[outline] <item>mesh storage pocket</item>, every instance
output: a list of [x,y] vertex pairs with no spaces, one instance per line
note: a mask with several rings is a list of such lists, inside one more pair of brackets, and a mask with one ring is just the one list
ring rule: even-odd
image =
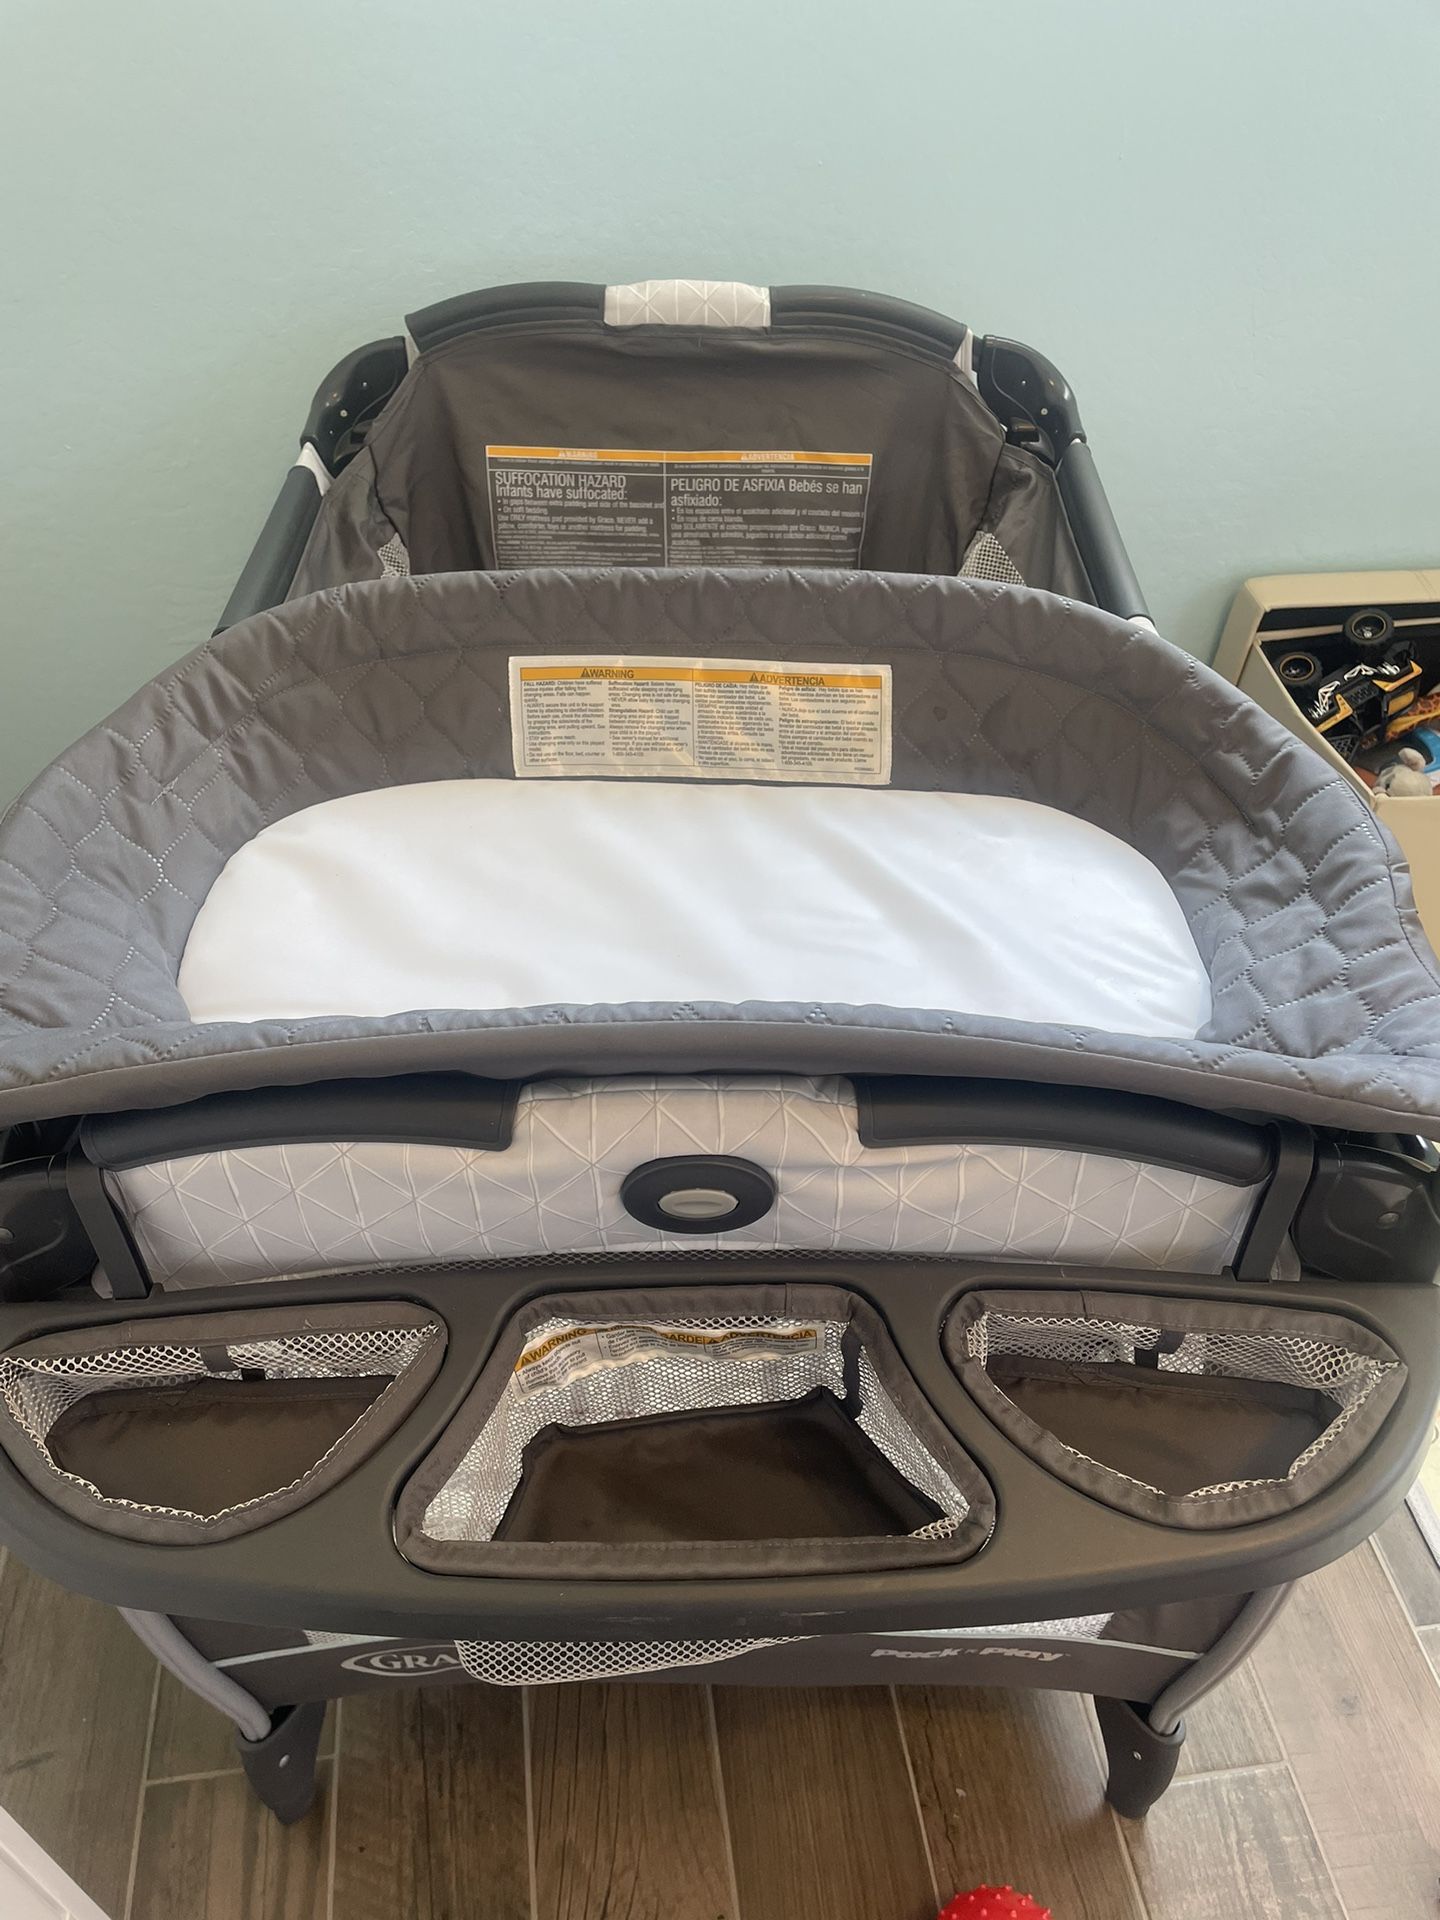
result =
[[1193,1528],[1219,1528],[1261,1519],[1300,1504],[1336,1480],[1364,1450],[1394,1403],[1406,1370],[1390,1348],[1367,1329],[1342,1317],[1287,1308],[1123,1294],[1005,1291],[969,1294],[950,1317],[945,1336],[947,1354],[971,1392],[1004,1431],[1042,1465],[1088,1494],[1148,1519]]
[[0,1355],[0,1440],[13,1461],[53,1503],[102,1530],[156,1543],[213,1540],[249,1530],[311,1499],[355,1466],[399,1423],[434,1377],[444,1350],[444,1329],[434,1318],[409,1305],[365,1305],[143,1319],[49,1337]]
[[915,1388],[877,1318],[857,1299],[837,1289],[775,1286],[609,1293],[538,1300],[517,1315],[454,1425],[402,1495],[396,1535],[409,1558],[435,1571],[625,1577],[685,1572],[742,1574],[896,1566],[964,1558],[986,1539],[994,1515],[988,1489]]

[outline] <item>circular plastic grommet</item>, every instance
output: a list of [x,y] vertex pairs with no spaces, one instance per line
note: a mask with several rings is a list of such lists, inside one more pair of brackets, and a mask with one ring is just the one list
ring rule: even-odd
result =
[[722,1155],[670,1156],[649,1161],[632,1170],[622,1182],[621,1199],[627,1211],[637,1220],[662,1232],[678,1234],[714,1234],[748,1226],[765,1215],[775,1203],[776,1187],[772,1177],[752,1162]]

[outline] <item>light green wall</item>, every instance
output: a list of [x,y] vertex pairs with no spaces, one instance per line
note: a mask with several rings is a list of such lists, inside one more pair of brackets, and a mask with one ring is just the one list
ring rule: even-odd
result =
[[1440,9],[1433,0],[875,0],[391,0],[0,0],[0,131],[6,203],[0,225],[0,802],[76,734],[207,633],[271,499],[315,383],[341,351],[395,327],[405,309],[477,285],[547,277],[606,281],[675,274],[870,286],[929,304],[1047,350],[1074,383],[1113,502],[1163,631],[1207,653],[1234,584],[1248,573],[1301,567],[1435,564],[1439,557]]

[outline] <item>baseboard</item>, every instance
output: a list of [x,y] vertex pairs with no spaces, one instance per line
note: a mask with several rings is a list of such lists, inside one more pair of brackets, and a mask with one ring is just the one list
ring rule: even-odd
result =
[[1433,1559],[1440,1565],[1440,1512],[1425,1484],[1421,1481],[1416,1483],[1407,1496],[1407,1505],[1428,1547]]

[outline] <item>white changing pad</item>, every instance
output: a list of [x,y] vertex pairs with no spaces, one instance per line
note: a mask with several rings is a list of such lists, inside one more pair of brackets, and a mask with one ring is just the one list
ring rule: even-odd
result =
[[1129,844],[1065,813],[1031,802],[978,795],[847,788],[503,779],[438,782],[368,791],[313,806],[270,826],[230,858],[196,917],[178,975],[179,989],[195,1022],[509,1008],[561,1003],[802,1001],[934,1009],[1168,1037],[1193,1037],[1210,1015],[1210,982],[1179,905],[1161,873]]

